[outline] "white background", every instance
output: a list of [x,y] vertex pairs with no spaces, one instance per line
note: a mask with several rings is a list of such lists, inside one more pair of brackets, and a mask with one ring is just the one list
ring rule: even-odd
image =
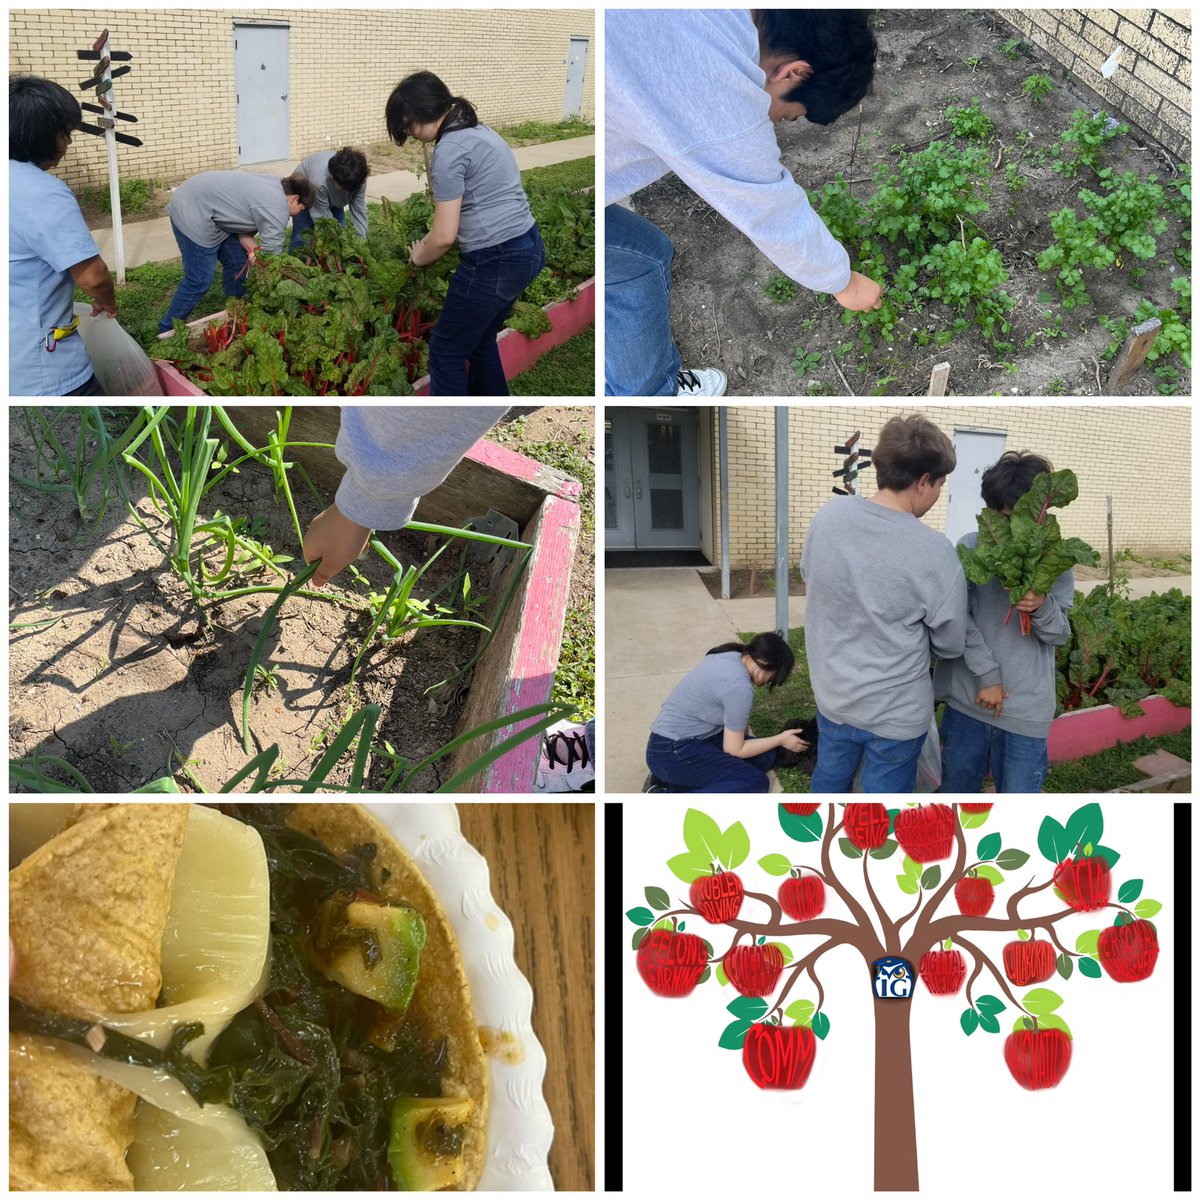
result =
[[[974,989],[1005,998],[1000,1035],[964,1035],[958,1022],[966,994],[941,998],[917,984],[911,1025],[920,1186],[923,1194],[1071,1195],[1076,1190],[1163,1196],[1171,1192],[1174,923],[1171,800],[1133,796],[1103,799],[1104,844],[1122,854],[1114,872],[1113,899],[1125,879],[1143,878],[1142,895],[1165,906],[1154,919],[1162,949],[1154,974],[1138,985],[1055,975],[1043,985],[1064,997],[1060,1014],[1075,1035],[1070,1069],[1057,1088],[1032,1093],[1015,1084],[1003,1061],[1003,1042],[1018,1017],[986,967]],[[625,1002],[623,1129],[626,1188],[635,1194],[726,1195],[871,1194],[873,1188],[874,1024],[868,971],[852,946],[828,953],[817,965],[832,1026],[805,1087],[797,1092],[759,1090],[744,1072],[740,1053],[717,1047],[735,992],[711,979],[685,999],[652,994],[636,972],[632,924],[623,915],[626,951],[620,964]],[[686,904],[687,888],[664,864],[686,849],[681,829],[686,808],[697,807],[725,828],[740,820],[750,835],[750,856],[737,871],[748,890],[775,894],[781,882],[756,866],[764,854],[783,853],[796,865],[819,865],[819,843],[799,844],[781,833],[775,804],[762,800],[660,796],[626,808],[622,912],[646,904],[643,888],[653,884]],[[1032,857],[998,889],[993,915],[1032,877],[1043,883],[1052,869],[1037,848],[1037,830],[1046,814],[1063,824],[1088,797],[998,801],[984,826],[966,833],[969,866],[980,837],[995,831]],[[895,884],[902,860],[899,852],[887,861],[870,860],[872,884],[891,917],[907,913],[916,901]],[[1079,933],[1112,923],[1112,909],[1105,914],[1076,914],[1054,926],[1060,942],[1071,951]],[[834,845],[832,865],[841,880],[871,909],[862,885],[862,863],[845,858]],[[968,934],[1002,970],[1001,949],[1015,934]],[[1045,915],[1062,907],[1049,889],[1022,902],[1022,914]],[[693,917],[686,926],[725,953],[732,936]],[[807,976],[793,987],[787,1001],[817,996]],[[839,899],[828,889],[825,916],[850,917]],[[797,958],[818,945],[817,938],[788,939]],[[743,916],[767,917],[761,902],[746,900]],[[951,894],[940,912],[957,912]]]

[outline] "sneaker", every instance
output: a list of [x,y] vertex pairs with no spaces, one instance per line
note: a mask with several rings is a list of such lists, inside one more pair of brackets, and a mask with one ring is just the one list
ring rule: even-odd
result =
[[594,764],[589,753],[583,725],[563,720],[543,735],[535,790],[549,792],[571,792],[594,791]]
[[721,396],[725,394],[727,383],[727,376],[717,368],[694,370],[681,370],[677,375],[677,389],[676,396]]
[[641,789],[642,793],[648,793],[667,792],[666,782],[658,778],[651,773],[647,775]]

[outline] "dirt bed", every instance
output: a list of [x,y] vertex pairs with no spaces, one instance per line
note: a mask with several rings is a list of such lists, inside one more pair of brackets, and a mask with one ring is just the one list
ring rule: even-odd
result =
[[[844,395],[925,395],[934,363],[950,361],[949,393],[958,396],[1067,394],[1099,396],[1111,365],[1104,360],[1113,336],[1096,318],[1131,318],[1142,299],[1172,309],[1179,302],[1169,283],[1184,273],[1171,252],[1184,244],[1181,223],[1173,214],[1151,260],[1125,260],[1123,268],[1083,272],[1093,303],[1067,312],[1054,288],[1053,273],[1038,271],[1034,259],[1053,242],[1048,214],[1065,206],[1086,217],[1079,190],[1098,190],[1097,177],[1085,166],[1074,179],[1053,173],[1049,149],[1059,140],[1075,109],[1113,109],[1072,81],[1039,49],[1023,41],[1015,61],[1002,52],[1015,31],[990,14],[973,11],[879,11],[872,17],[879,48],[874,90],[865,103],[861,131],[856,109],[824,129],[802,120],[776,126],[784,166],[813,197],[840,172],[854,184],[851,194],[864,201],[876,190],[871,176],[877,161],[899,166],[901,148],[919,149],[933,140],[955,140],[943,113],[950,102],[968,106],[975,97],[997,128],[986,146],[992,163],[990,207],[966,222],[965,237],[983,236],[1000,250],[1008,276],[1012,353],[1001,354],[972,323],[944,348],[912,341],[917,330],[947,330],[952,317],[939,302],[928,302],[920,314],[907,313],[890,340],[877,336],[869,358],[855,342],[857,328],[840,322],[841,307],[831,298],[798,288],[794,300],[777,305],[762,290],[779,272],[750,241],[671,174],[634,196],[635,208],[669,235],[675,246],[671,324],[686,368],[719,366],[729,377],[728,394],[748,396]],[[1102,165],[1167,182],[1173,177],[1174,157],[1134,129],[1108,143]],[[1024,81],[1036,73],[1052,76],[1055,88],[1038,107],[1021,95]],[[1157,395],[1160,381],[1146,367],[1126,390],[1129,395]],[[1005,187],[1005,168],[1014,164],[1029,186],[1015,198]],[[1190,392],[1190,377],[1175,353],[1166,361],[1181,373],[1175,383],[1181,395]],[[797,352],[820,360],[793,368]],[[1146,268],[1139,281],[1130,277],[1130,267]]]
[[[19,758],[39,749],[70,761],[98,791],[127,792],[165,774],[190,789],[177,764],[183,759],[209,790],[217,790],[248,761],[241,747],[242,689],[250,654],[274,595],[255,595],[222,602],[211,608],[211,625],[206,629],[186,588],[120,500],[114,498],[94,534],[82,537],[74,505],[66,495],[34,492],[13,483],[10,515],[10,622],[21,623],[68,615],[50,628],[10,632],[10,758]],[[353,695],[347,686],[351,665],[370,623],[366,615],[343,606],[298,596],[289,599],[268,642],[264,663],[277,669],[278,690],[257,689],[251,706],[252,754],[274,743],[280,748],[276,777],[306,777],[350,713],[370,702],[383,708],[375,743],[390,742],[398,754],[417,762],[455,737],[465,689],[452,683],[426,694],[426,689],[455,673],[477,649],[477,630],[428,630],[382,646],[376,638],[359,668]],[[250,464],[221,484],[206,507],[259,520],[258,539],[299,562],[294,529],[266,468]],[[426,534],[388,533],[381,538],[404,565],[424,562],[441,541]],[[11,468],[17,475],[34,475],[34,454],[22,420],[10,418]],[[418,584],[416,596],[426,598],[457,572],[460,550],[452,546]],[[170,535],[135,473],[131,494],[144,521],[166,543]],[[358,565],[378,593],[386,591],[391,571],[372,553]],[[302,529],[322,507],[297,479],[292,484]],[[385,756],[374,755],[366,787],[380,787],[392,767]],[[442,766],[434,766],[409,787],[430,791],[442,783]],[[488,594],[487,567],[470,565],[472,590]],[[350,771],[346,759],[328,781],[344,785]],[[345,572],[334,581],[349,591],[353,587]]]

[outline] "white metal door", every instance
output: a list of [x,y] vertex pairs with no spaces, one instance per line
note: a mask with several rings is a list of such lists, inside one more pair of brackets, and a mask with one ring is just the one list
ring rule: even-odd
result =
[[289,89],[288,28],[280,26],[235,25],[235,79],[239,149],[238,158],[239,165],[278,160],[289,157],[288,93]]
[[586,67],[586,58],[589,39],[573,37],[570,40],[566,88],[564,102],[564,119],[580,115],[582,108],[583,86]]
[[964,535],[977,529],[976,516],[984,506],[981,495],[981,478],[983,473],[1001,457],[1005,449],[1006,431],[998,429],[955,427],[954,442],[957,464],[948,481],[949,497],[945,533],[953,545]]
[[605,466],[604,477],[605,499],[605,549],[633,549],[636,545],[634,519],[632,461],[628,415],[623,411],[610,409],[605,414]]

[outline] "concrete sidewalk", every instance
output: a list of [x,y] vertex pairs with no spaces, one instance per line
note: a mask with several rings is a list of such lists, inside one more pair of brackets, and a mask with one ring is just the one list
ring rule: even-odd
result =
[[[167,262],[180,258],[168,216],[150,220],[123,224],[126,269],[149,262]],[[515,149],[513,153],[521,170],[550,165],[595,155],[595,136],[587,136]],[[416,174],[405,170],[369,176],[367,186],[368,200],[375,201],[385,198],[399,203],[424,186]],[[248,172],[286,177],[298,164],[298,160],[289,159],[278,162],[254,164],[240,169]],[[111,268],[115,265],[112,229],[91,230],[102,256]]]
[[[650,724],[672,688],[714,646],[736,639],[740,632],[771,632],[775,626],[775,600],[771,596],[723,601],[712,597],[696,568],[608,569],[604,573],[606,650],[605,655],[605,790],[610,793],[640,792],[647,771],[644,754]],[[1136,598],[1174,588],[1191,595],[1191,576],[1137,578],[1130,580],[1131,597]],[[789,597],[789,629],[804,626],[805,597]],[[1100,581],[1084,581],[1087,592]]]

